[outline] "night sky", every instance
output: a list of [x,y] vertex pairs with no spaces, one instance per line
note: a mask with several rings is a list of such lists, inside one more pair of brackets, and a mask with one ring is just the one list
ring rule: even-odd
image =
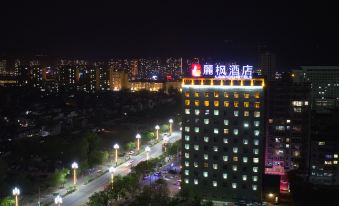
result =
[[337,7],[322,1],[313,5],[308,1],[301,3],[285,4],[279,4],[272,0],[270,4],[263,3],[259,4],[235,1],[217,1],[207,1],[203,3],[196,1],[190,1],[185,3],[172,1],[158,1],[154,2],[144,1],[120,1],[126,3],[116,3],[112,0],[105,3],[98,1],[90,4],[83,2],[75,3],[56,1],[54,3],[25,1],[26,3],[15,4],[6,2],[1,2],[0,56],[11,56],[24,57],[37,54],[44,54],[57,58],[86,58],[96,60],[118,57],[182,56],[186,57],[203,56],[231,60],[251,62],[256,61],[259,46],[265,46],[277,54],[277,61],[281,68],[308,64],[339,65],[339,28],[339,12],[335,11]]

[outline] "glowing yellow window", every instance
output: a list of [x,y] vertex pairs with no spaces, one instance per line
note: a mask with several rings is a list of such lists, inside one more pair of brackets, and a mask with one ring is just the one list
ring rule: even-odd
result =
[[228,134],[229,133],[229,129],[224,129],[224,134]]
[[208,163],[206,161],[204,164],[205,169],[206,168],[208,168]]
[[244,98],[249,98],[250,96],[250,94],[248,93],[244,93]]
[[219,92],[217,91],[214,92],[214,97],[219,97]]
[[249,107],[249,102],[244,102],[244,107],[247,108]]
[[254,94],[255,99],[256,98],[260,98],[260,94],[258,92]]
[[190,95],[190,93],[189,92],[185,92],[185,97],[189,97]]
[[255,102],[254,104],[255,108],[260,108],[260,102]]
[[238,157],[237,156],[233,156],[233,161],[237,161],[236,162],[238,161]]
[[239,98],[239,93],[234,92],[236,93],[234,93],[234,98]]
[[195,100],[195,106],[199,106],[200,103],[199,100]]
[[244,116],[247,116],[245,117],[249,116],[249,111],[244,111]]
[[229,107],[229,102],[228,101],[224,101],[224,107]]
[[239,102],[235,101],[234,103],[234,107],[238,107],[239,106]]
[[209,97],[209,92],[205,92],[205,97]]
[[224,92],[224,97],[227,98],[229,97],[229,94],[226,92]]
[[199,97],[200,95],[200,93],[199,92],[195,92],[194,95],[195,97]]
[[217,107],[219,106],[219,101],[214,101],[214,106]]
[[185,100],[185,105],[188,106],[190,105],[190,100]]
[[205,100],[207,101],[204,101],[204,106],[208,107],[209,105],[209,101]]

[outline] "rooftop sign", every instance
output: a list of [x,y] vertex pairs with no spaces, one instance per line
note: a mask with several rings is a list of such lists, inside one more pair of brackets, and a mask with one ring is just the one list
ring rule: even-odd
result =
[[192,64],[192,70],[191,68],[192,76],[195,77],[208,77],[234,79],[252,79],[253,67],[253,66],[248,65],[242,66],[233,64],[227,65],[203,65],[203,67],[202,68],[200,64]]

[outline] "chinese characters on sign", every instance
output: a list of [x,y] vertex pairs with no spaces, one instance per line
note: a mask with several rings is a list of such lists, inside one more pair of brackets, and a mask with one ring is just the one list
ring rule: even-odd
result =
[[252,77],[253,67],[248,65],[240,67],[240,65],[203,65],[203,76],[212,76],[216,78],[227,78],[246,79],[251,79]]

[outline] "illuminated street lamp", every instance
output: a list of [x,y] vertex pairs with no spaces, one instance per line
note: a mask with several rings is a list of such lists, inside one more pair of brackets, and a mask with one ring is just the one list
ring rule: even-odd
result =
[[114,146],[113,146],[115,150],[115,162],[117,166],[118,158],[118,149],[120,148],[118,144],[114,144]]
[[156,140],[159,140],[159,132],[160,126],[158,125],[155,126],[156,132]]
[[18,196],[20,195],[20,191],[16,186],[12,191],[13,196],[15,196],[15,205],[18,206],[19,205],[18,202]]
[[109,172],[111,175],[111,179],[112,189],[113,189],[114,175],[116,171],[116,168],[112,166],[112,167],[109,168]]
[[145,149],[146,153],[146,160],[149,160],[149,153],[151,150],[152,149],[148,146],[147,145]]
[[75,162],[73,162],[71,166],[73,170],[73,182],[74,186],[76,186],[77,180],[76,169],[78,169],[78,164]]
[[61,206],[61,205],[63,202],[62,197],[59,195],[55,197],[54,201],[57,206]]
[[172,129],[173,119],[169,119],[170,129],[170,135],[172,135]]
[[169,140],[169,137],[168,136],[164,136],[163,138],[163,142],[165,150],[166,153],[167,148],[167,144]]
[[136,135],[137,143],[137,149],[139,152],[140,148],[140,143],[141,135],[139,133]]

